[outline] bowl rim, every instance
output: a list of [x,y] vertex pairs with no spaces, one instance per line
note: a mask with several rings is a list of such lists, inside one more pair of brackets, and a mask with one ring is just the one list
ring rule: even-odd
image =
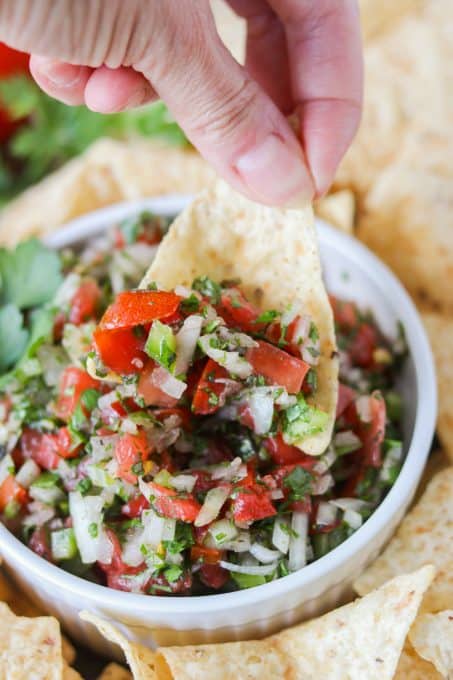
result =
[[[411,354],[418,357],[414,363],[418,397],[415,414],[413,433],[403,466],[397,480],[381,503],[364,525],[341,544],[321,558],[294,573],[258,587],[226,593],[201,596],[162,597],[118,591],[89,581],[69,573],[36,555],[0,523],[0,552],[10,555],[27,570],[31,577],[44,580],[77,596],[84,605],[89,601],[102,609],[121,610],[132,608],[151,614],[186,614],[195,612],[200,615],[235,609],[280,597],[291,591],[309,587],[336,570],[341,570],[353,556],[358,554],[384,530],[390,516],[397,514],[407,498],[412,496],[427,459],[435,428],[437,408],[437,390],[433,357],[423,324],[413,303],[403,286],[386,265],[356,239],[317,219],[320,249],[324,240],[341,253],[346,253],[352,263],[367,264],[367,274],[384,297],[391,297],[393,306],[404,316]],[[56,248],[85,240],[103,232],[108,225],[131,214],[147,209],[168,217],[176,214],[190,202],[191,196],[179,194],[153,199],[143,199],[125,202],[97,210],[72,221],[53,234],[42,239],[47,245]]]

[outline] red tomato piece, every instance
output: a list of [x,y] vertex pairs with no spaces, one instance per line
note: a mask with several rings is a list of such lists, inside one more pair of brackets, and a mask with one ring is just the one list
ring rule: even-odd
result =
[[132,519],[135,518],[140,517],[143,510],[149,509],[150,505],[147,499],[142,495],[140,495],[130,499],[122,508],[121,511],[125,516]]
[[267,492],[264,491],[258,486],[248,488],[244,491],[237,492],[232,504],[233,515],[235,523],[245,524],[272,516],[276,514],[276,510],[268,496]]
[[282,435],[279,432],[276,436],[267,438],[264,442],[264,446],[270,454],[273,460],[277,465],[300,464],[313,465],[313,459],[316,463],[316,459],[303,453],[301,450],[294,446],[289,445],[284,442]]
[[227,370],[211,359],[209,359],[204,368],[194,395],[192,403],[192,411],[198,415],[207,415],[215,412],[224,405],[226,397],[226,387],[225,383],[216,381],[230,378]]
[[52,562],[52,556],[49,537],[49,533],[45,527],[43,526],[36,528],[31,536],[28,545],[31,550],[48,561]]
[[362,447],[365,465],[380,468],[381,462],[382,444],[385,436],[386,416],[386,407],[384,399],[379,392],[374,392],[369,396],[371,416],[372,419],[370,423],[360,423],[357,433],[362,442]]
[[300,392],[305,377],[310,367],[307,363],[268,343],[263,341],[258,341],[258,347],[251,348],[247,349],[246,356],[246,360],[250,362],[255,373],[264,377],[268,383],[284,387],[291,394],[296,394]]
[[200,560],[206,564],[214,565],[218,563],[222,559],[224,555],[224,551],[199,545],[196,545],[191,548],[191,560],[194,562]]
[[200,580],[207,586],[214,589],[219,589],[225,585],[229,578],[229,572],[217,564],[210,564],[206,563],[201,565],[199,572]]
[[355,391],[351,388],[339,382],[339,388],[337,404],[336,413],[336,418],[342,415],[348,407],[354,400],[356,396]]
[[146,339],[145,335],[137,334],[133,329],[105,330],[98,326],[93,334],[95,346],[104,365],[109,369],[120,374],[127,374],[140,373],[144,365],[148,358],[144,350]]
[[60,378],[59,389],[55,410],[57,417],[64,421],[69,421],[75,410],[84,391],[88,389],[97,389],[100,383],[92,377],[85,371],[76,367],[67,367]]
[[233,287],[223,292],[221,298],[221,302],[216,308],[217,312],[226,322],[230,326],[238,328],[246,332],[255,332],[261,330],[264,325],[255,323],[260,314],[258,309],[251,304],[237,287]]
[[96,317],[97,310],[101,297],[101,291],[97,283],[94,279],[86,279],[81,285],[72,298],[69,314],[69,322],[73,324],[78,325]]
[[67,459],[76,458],[83,447],[83,444],[79,444],[75,446],[72,440],[71,433],[67,427],[61,427],[55,435],[47,435],[48,437],[52,437],[54,441],[57,453],[61,457]]
[[158,291],[152,291],[138,290],[136,291],[128,291],[120,293],[112,304],[108,308],[101,319],[100,328],[107,330],[112,330],[130,328],[139,325],[144,325],[149,324],[156,319],[163,320],[173,316],[177,311],[182,298],[174,293]]
[[374,327],[367,323],[361,323],[358,328],[349,347],[349,354],[353,364],[366,368],[371,366],[374,362],[373,355],[378,343],[378,336],[377,331]]
[[329,298],[333,311],[335,321],[342,330],[349,331],[355,328],[358,322],[358,316],[356,303],[339,300],[335,297],[331,295]]
[[178,399],[172,397],[166,393],[157,385],[153,381],[153,373],[156,367],[156,363],[149,359],[144,368],[140,373],[140,376],[137,388],[139,395],[144,398],[146,406],[157,406],[166,409],[173,409],[178,403]]
[[10,502],[15,502],[22,506],[26,504],[28,500],[28,495],[26,489],[24,488],[18,483],[13,475],[8,475],[0,485],[0,512],[3,512]]
[[178,496],[176,491],[151,482],[148,485],[154,497],[152,503],[157,512],[165,517],[180,520],[186,522],[194,522],[201,508],[201,506],[191,494],[188,494],[184,497]]
[[139,463],[143,463],[148,457],[151,451],[149,443],[145,432],[141,431],[136,434],[124,434],[118,439],[115,445],[115,457],[118,463],[118,467],[117,476],[126,481],[132,484],[137,484],[137,474],[132,471],[132,467]]
[[52,470],[58,467],[60,460],[53,435],[44,434],[30,428],[24,430],[21,439],[21,447],[22,455],[25,460],[31,458],[42,468],[46,470]]
[[190,412],[186,409],[181,407],[177,407],[173,408],[164,408],[156,409],[153,413],[154,417],[161,422],[172,416],[177,416],[180,421],[182,429],[186,430],[190,430],[192,425],[191,420],[191,416]]

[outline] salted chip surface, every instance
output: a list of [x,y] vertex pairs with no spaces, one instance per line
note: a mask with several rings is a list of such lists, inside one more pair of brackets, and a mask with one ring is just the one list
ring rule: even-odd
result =
[[424,660],[417,654],[409,642],[406,642],[398,664],[397,670],[393,680],[443,680],[442,676],[431,663]]
[[340,191],[334,192],[328,195],[316,202],[314,207],[316,215],[346,233],[352,234],[354,229],[355,207],[355,196],[351,190],[345,189]]
[[356,580],[354,587],[357,593],[364,595],[396,575],[410,571],[428,563],[433,564],[436,568],[436,577],[425,595],[422,607],[425,612],[434,612],[453,608],[453,465],[434,476],[420,500],[406,516],[385,550],[369,568]]
[[34,618],[16,617],[5,603],[0,603],[0,678],[7,680],[61,680],[63,672],[63,661],[61,645],[60,627],[58,621],[51,617],[40,617]]
[[116,663],[110,663],[103,669],[102,674],[98,676],[97,680],[132,680],[132,676],[130,672],[123,667]]
[[435,614],[422,614],[416,620],[409,634],[409,639],[417,653],[422,657],[433,664],[439,672],[445,677],[449,678],[453,677],[453,610],[446,610]]
[[134,680],[157,680],[159,676],[157,675],[155,666],[156,656],[154,652],[140,644],[134,643],[130,641],[111,623],[87,611],[81,611],[80,618],[93,624],[106,639],[113,643],[118,645],[123,651],[133,676]]
[[415,617],[424,593],[434,577],[434,567],[427,566],[413,573],[397,577],[376,591],[363,598],[307,623],[291,628],[265,640],[195,646],[162,648],[158,650],[156,667],[159,679],[192,680],[243,678],[249,680],[262,680],[280,678],[306,680],[389,680],[393,677],[409,628]]
[[190,285],[197,276],[206,275],[217,281],[228,279],[240,279],[242,288],[248,299],[261,309],[282,311],[292,304],[301,314],[308,314],[316,325],[320,336],[320,354],[317,368],[318,390],[306,401],[327,414],[328,420],[322,431],[296,443],[308,454],[319,455],[326,449],[330,441],[334,423],[338,388],[338,365],[333,317],[322,277],[313,212],[310,204],[301,210],[276,209],[256,204],[236,193],[220,180],[215,186],[201,193],[173,223],[159,248],[156,256],[142,283],[143,287],[154,281],[164,289],[172,289],[179,285]]

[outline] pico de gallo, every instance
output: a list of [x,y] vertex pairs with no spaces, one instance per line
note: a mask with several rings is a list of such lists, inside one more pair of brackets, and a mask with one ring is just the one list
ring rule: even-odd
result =
[[402,405],[394,386],[404,352],[404,342],[385,339],[370,313],[358,309],[355,304],[332,298],[340,360],[340,383],[336,422],[331,444],[319,458],[307,455],[294,444],[323,430],[328,416],[308,403],[317,386],[319,332],[311,319],[293,309],[259,311],[247,300],[238,281],[216,282],[205,276],[172,291],[136,288],[165,225],[148,215],[127,222],[80,253],[62,253],[65,277],[53,303],[54,322],[51,335],[40,340],[33,355],[2,385],[0,396],[0,514],[4,524],[40,556],[70,572],[114,589],[154,595],[202,595],[253,587],[292,573],[331,551],[363,524],[395,482],[403,459],[401,427]]

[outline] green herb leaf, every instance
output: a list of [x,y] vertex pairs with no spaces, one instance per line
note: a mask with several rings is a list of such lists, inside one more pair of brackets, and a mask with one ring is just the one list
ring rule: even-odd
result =
[[173,583],[177,581],[180,577],[182,574],[182,568],[176,565],[172,565],[172,566],[164,570],[164,573],[163,571],[165,577],[169,583]]
[[13,366],[25,350],[29,336],[28,332],[23,326],[23,317],[16,305],[10,304],[6,304],[0,311],[0,371],[4,371]]
[[145,349],[146,353],[158,363],[168,370],[172,370],[176,359],[176,339],[171,328],[167,325],[155,320],[152,325],[146,342]]
[[2,280],[2,289],[1,293],[3,301],[15,304],[21,309],[26,309],[43,304],[51,300],[61,282],[60,261],[58,254],[48,249],[35,238],[21,243],[12,251],[4,249],[0,250],[0,272]]
[[208,298],[213,305],[219,304],[221,297],[221,288],[219,284],[215,282],[207,276],[203,276],[195,279],[192,284],[192,288],[200,293],[205,297]]
[[275,310],[270,310],[263,312],[255,321],[255,323],[259,324],[260,323],[270,323],[274,321],[279,315],[279,314],[280,313]]
[[291,490],[291,500],[302,500],[305,496],[311,492],[312,488],[313,477],[310,472],[299,466],[297,466],[288,474],[283,479],[283,485]]

